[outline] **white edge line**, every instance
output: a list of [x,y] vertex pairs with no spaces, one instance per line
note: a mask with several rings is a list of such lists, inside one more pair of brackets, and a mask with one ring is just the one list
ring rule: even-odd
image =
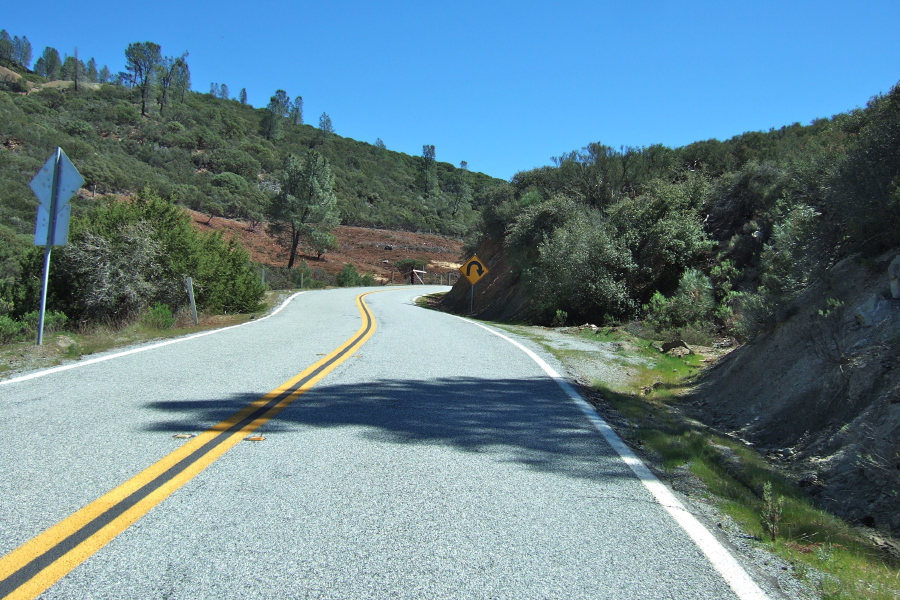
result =
[[138,353],[218,333],[239,327],[263,321],[277,314],[283,309],[295,298],[306,292],[297,292],[289,297],[275,310],[264,317],[239,324],[173,339],[117,353],[94,358],[34,372],[29,374],[1,381],[0,386],[29,380],[52,374]]
[[682,528],[700,549],[741,600],[769,600],[767,596],[730,553],[712,533],[693,516],[673,494],[634,453],[590,404],[554,369],[538,355],[517,341],[475,321],[456,316],[460,319],[477,326],[503,339],[522,350],[550,377],[556,382],[565,393],[580,409],[659,503]]

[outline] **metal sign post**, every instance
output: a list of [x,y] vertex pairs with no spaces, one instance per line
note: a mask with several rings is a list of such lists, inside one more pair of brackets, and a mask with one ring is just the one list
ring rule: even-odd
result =
[[474,313],[474,298],[475,286],[478,281],[490,271],[477,256],[473,255],[470,259],[463,264],[459,269],[471,284],[470,295],[470,313]]
[[53,245],[66,245],[68,237],[69,219],[71,211],[70,199],[84,183],[83,178],[59,146],[29,184],[39,201],[38,211],[35,229],[34,245],[45,246],[45,252],[37,338],[37,345],[42,345],[44,321],[45,315],[51,251]]

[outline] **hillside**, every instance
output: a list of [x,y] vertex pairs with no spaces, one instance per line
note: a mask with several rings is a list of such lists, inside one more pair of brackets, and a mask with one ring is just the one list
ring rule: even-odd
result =
[[0,221],[18,233],[27,233],[32,224],[35,201],[26,184],[57,145],[63,148],[85,177],[85,188],[96,194],[137,192],[147,187],[192,209],[218,216],[259,217],[264,214],[267,197],[286,156],[315,148],[329,161],[334,177],[342,224],[432,232],[464,237],[473,230],[487,189],[500,182],[483,174],[396,152],[285,119],[278,134],[264,135],[263,122],[269,111],[192,91],[164,106],[151,106],[143,117],[138,91],[121,85],[81,84],[77,93],[68,81],[47,82],[27,73],[22,82],[0,78],[0,185],[6,191],[0,201]]
[[[462,243],[457,239],[431,234],[349,226],[339,226],[335,231],[338,245],[320,259],[313,255],[301,256],[312,270],[320,272],[319,279],[327,280],[334,277],[348,263],[361,273],[373,275],[377,283],[401,282],[400,275],[393,266],[398,260],[415,259],[426,263],[426,282],[431,283],[445,282],[458,280]],[[237,238],[248,251],[254,263],[269,267],[283,267],[287,262],[287,250],[268,234],[264,226],[250,227],[247,223],[219,217],[212,217],[196,211],[189,211],[196,228],[202,232],[222,232],[227,239]]]

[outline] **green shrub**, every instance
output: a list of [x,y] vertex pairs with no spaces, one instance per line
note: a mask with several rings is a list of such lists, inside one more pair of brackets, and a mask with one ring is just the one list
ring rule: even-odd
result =
[[[190,218],[182,209],[145,190],[138,198],[129,202],[114,200],[73,221],[70,243],[54,252],[48,295],[48,305],[77,321],[109,323],[126,323],[138,317],[146,307],[162,302],[174,310],[185,304],[184,277],[194,277],[198,307],[207,311],[250,312],[256,309],[265,291],[257,273],[252,271],[248,253],[233,241],[226,242],[220,234],[202,235],[192,227]],[[24,303],[35,303],[39,293],[43,248],[30,250],[19,279]]]
[[0,315],[0,344],[7,344],[17,340],[22,333],[24,328],[24,324],[5,315]]
[[144,314],[143,321],[145,325],[154,329],[171,329],[175,324],[175,319],[169,306],[163,303],[157,302]]
[[356,287],[371,286],[375,284],[374,277],[370,274],[360,274],[352,264],[347,263],[341,271],[336,275],[335,282],[338,287]]
[[644,308],[647,319],[659,329],[670,329],[691,326],[708,321],[715,307],[712,285],[708,277],[700,271],[693,269],[689,269],[683,275],[676,292],[671,298],[667,298],[658,291],[654,293],[649,302]]

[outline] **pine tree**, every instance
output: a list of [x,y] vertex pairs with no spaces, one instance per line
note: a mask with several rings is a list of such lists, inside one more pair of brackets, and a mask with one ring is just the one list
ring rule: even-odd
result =
[[275,94],[271,97],[260,126],[262,135],[270,140],[275,140],[281,137],[283,122],[289,115],[290,105],[290,101],[287,93],[283,90],[277,90]]
[[229,97],[229,89],[226,83],[222,83],[219,87],[219,91],[218,96],[219,98],[227,100]]
[[436,175],[435,173],[436,161],[435,145],[423,145],[423,194],[427,196],[431,195],[436,182]]
[[86,66],[85,77],[87,81],[92,83],[96,83],[98,79],[98,73],[95,59],[92,56],[89,60]]
[[162,60],[161,48],[157,43],[147,42],[130,44],[125,52],[126,58],[126,69],[131,76],[135,86],[140,91],[141,99],[141,115],[146,117],[146,104],[157,72],[156,68]]
[[13,40],[5,29],[0,31],[0,63],[11,65],[14,59],[15,52]]
[[297,96],[291,106],[290,113],[290,119],[294,125],[303,125],[303,100],[302,96]]
[[60,56],[57,50],[49,46],[44,49],[42,55],[44,66],[44,76],[52,81],[60,79],[60,74],[62,63]]
[[183,72],[187,67],[186,58],[188,53],[184,53],[181,57],[166,57],[162,58],[160,63],[157,67],[157,73],[156,78],[158,91],[157,94],[157,102],[160,107],[160,114],[163,114],[172,93],[183,100],[183,93],[182,89],[183,81]]
[[319,124],[319,130],[326,136],[334,134],[334,130],[331,118],[327,113],[323,112],[320,117]]
[[339,222],[339,215],[334,187],[334,178],[327,160],[315,150],[308,150],[302,160],[292,155],[287,157],[279,183],[279,189],[272,199],[269,212],[271,232],[283,240],[290,250],[288,268],[293,267],[300,242],[304,241],[321,257],[334,242],[332,231]]
[[17,36],[13,38],[14,54],[14,60],[26,69],[29,69],[32,59],[32,48],[30,43],[24,35],[21,39]]
[[247,93],[246,88],[242,88],[239,94],[239,102],[244,105],[248,104],[247,103]]

